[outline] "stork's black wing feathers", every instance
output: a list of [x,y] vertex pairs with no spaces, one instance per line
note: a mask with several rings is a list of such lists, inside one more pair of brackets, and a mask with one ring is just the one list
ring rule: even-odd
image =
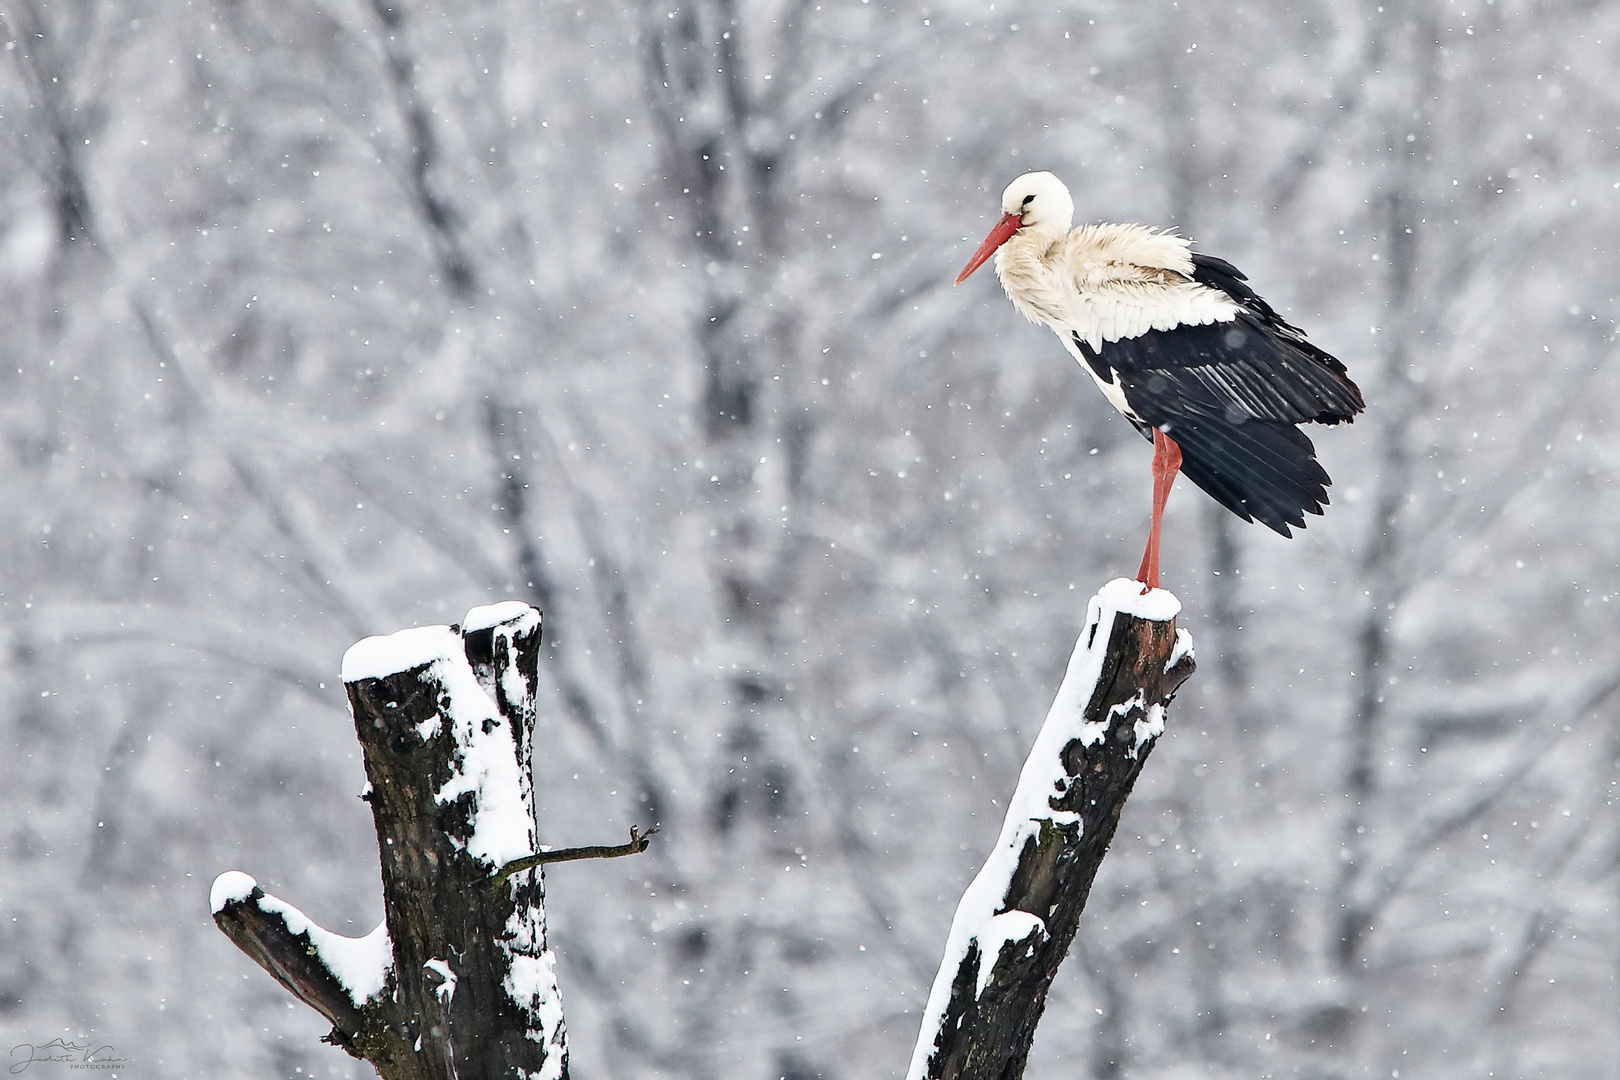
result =
[[1343,373],[1343,365],[1303,341],[1293,341],[1246,307],[1232,321],[1149,331],[1138,336],[1105,343],[1099,357],[1118,377],[1134,410],[1151,424],[1159,423],[1144,408],[1172,419],[1179,402],[1189,401],[1218,405],[1234,422],[1251,419],[1298,423],[1309,422],[1334,423],[1351,419],[1364,408],[1358,388]]
[[1229,295],[1241,308],[1233,321],[1157,330],[1105,344],[1098,354],[1081,348],[1093,368],[1106,365],[1146,434],[1158,427],[1176,441],[1183,453],[1182,471],[1216,500],[1246,520],[1257,520],[1287,537],[1290,526],[1303,527],[1305,513],[1321,514],[1331,480],[1315,459],[1312,441],[1294,426],[1305,422],[1336,423],[1350,420],[1365,407],[1360,392],[1339,361],[1310,343],[1301,331],[1286,322],[1246,284],[1242,273],[1223,260],[1195,253],[1193,280]]
[[1320,515],[1329,500],[1326,489],[1332,481],[1314,457],[1314,448],[1309,438],[1293,424],[1258,419],[1235,425],[1220,416],[1191,415],[1172,425],[1167,433],[1183,451],[1182,472],[1218,502],[1245,520],[1256,520],[1284,536],[1291,536],[1290,526],[1304,528],[1304,513]]
[[1340,361],[1308,341],[1303,331],[1287,322],[1246,283],[1247,276],[1226,260],[1200,253],[1190,253],[1194,268],[1192,280],[1225,293],[1242,307],[1248,320],[1272,336],[1280,348],[1298,353],[1303,360],[1309,360],[1336,378],[1342,392],[1329,397],[1342,405],[1338,415],[1319,415],[1307,419],[1329,424],[1350,420],[1365,407],[1359,390]]
[[1275,311],[1247,285],[1247,276],[1232,264],[1220,258],[1200,253],[1189,253],[1194,266],[1192,280],[1225,293],[1246,306],[1253,305],[1257,311],[1261,311],[1275,317]]

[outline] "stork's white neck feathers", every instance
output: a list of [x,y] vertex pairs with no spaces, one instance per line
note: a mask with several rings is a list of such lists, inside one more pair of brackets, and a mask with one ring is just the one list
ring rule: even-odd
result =
[[1234,319],[1239,305],[1224,293],[1190,280],[1194,269],[1187,240],[1168,230],[1155,230],[1136,224],[1091,224],[1070,230],[1074,204],[1065,186],[1050,173],[1030,173],[1016,179],[1003,193],[1003,213],[1023,212],[1024,224],[996,251],[995,268],[1004,289],[1016,308],[1031,320],[1051,327],[1072,347],[1069,334],[1076,333],[1098,352],[1105,343],[1182,325],[1201,325]]

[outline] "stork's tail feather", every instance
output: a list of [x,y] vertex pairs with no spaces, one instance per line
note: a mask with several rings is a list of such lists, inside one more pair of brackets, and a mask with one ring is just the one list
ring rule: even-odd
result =
[[1304,528],[1304,513],[1320,515],[1328,500],[1329,476],[1315,458],[1313,442],[1292,424],[1252,419],[1236,423],[1221,417],[1201,416],[1183,418],[1166,432],[1183,451],[1182,472],[1199,487],[1245,521],[1257,520],[1285,537],[1291,536],[1290,527]]

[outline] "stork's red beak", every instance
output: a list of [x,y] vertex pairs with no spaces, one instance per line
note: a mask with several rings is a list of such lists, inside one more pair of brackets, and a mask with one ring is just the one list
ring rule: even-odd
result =
[[1002,216],[976,251],[954,283],[959,284],[972,274],[983,263],[1022,226],[1022,215],[1018,212],[1009,212]]

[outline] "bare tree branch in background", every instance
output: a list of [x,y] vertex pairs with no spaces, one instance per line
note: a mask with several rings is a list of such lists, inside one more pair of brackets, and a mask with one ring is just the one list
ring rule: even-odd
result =
[[[1373,419],[1379,456],[1370,532],[1357,561],[1358,579],[1366,588],[1367,599],[1353,639],[1354,702],[1350,719],[1344,789],[1347,800],[1341,828],[1341,871],[1335,886],[1338,916],[1334,954],[1339,971],[1348,974],[1360,969],[1366,925],[1350,898],[1361,875],[1369,871],[1365,846],[1376,797],[1375,745],[1382,735],[1391,614],[1400,592],[1394,571],[1401,549],[1402,514],[1413,485],[1413,421],[1428,399],[1424,385],[1411,378],[1416,329],[1424,320],[1415,286],[1420,254],[1417,217],[1426,178],[1421,143],[1402,140],[1411,116],[1434,96],[1439,54],[1427,11],[1413,7],[1392,14],[1380,11],[1368,65],[1374,70],[1398,63],[1405,77],[1382,119],[1386,178],[1376,221],[1382,235],[1388,237],[1382,290],[1388,314],[1382,337],[1381,372],[1384,398]],[[1391,55],[1390,37],[1406,42],[1416,55]]]

